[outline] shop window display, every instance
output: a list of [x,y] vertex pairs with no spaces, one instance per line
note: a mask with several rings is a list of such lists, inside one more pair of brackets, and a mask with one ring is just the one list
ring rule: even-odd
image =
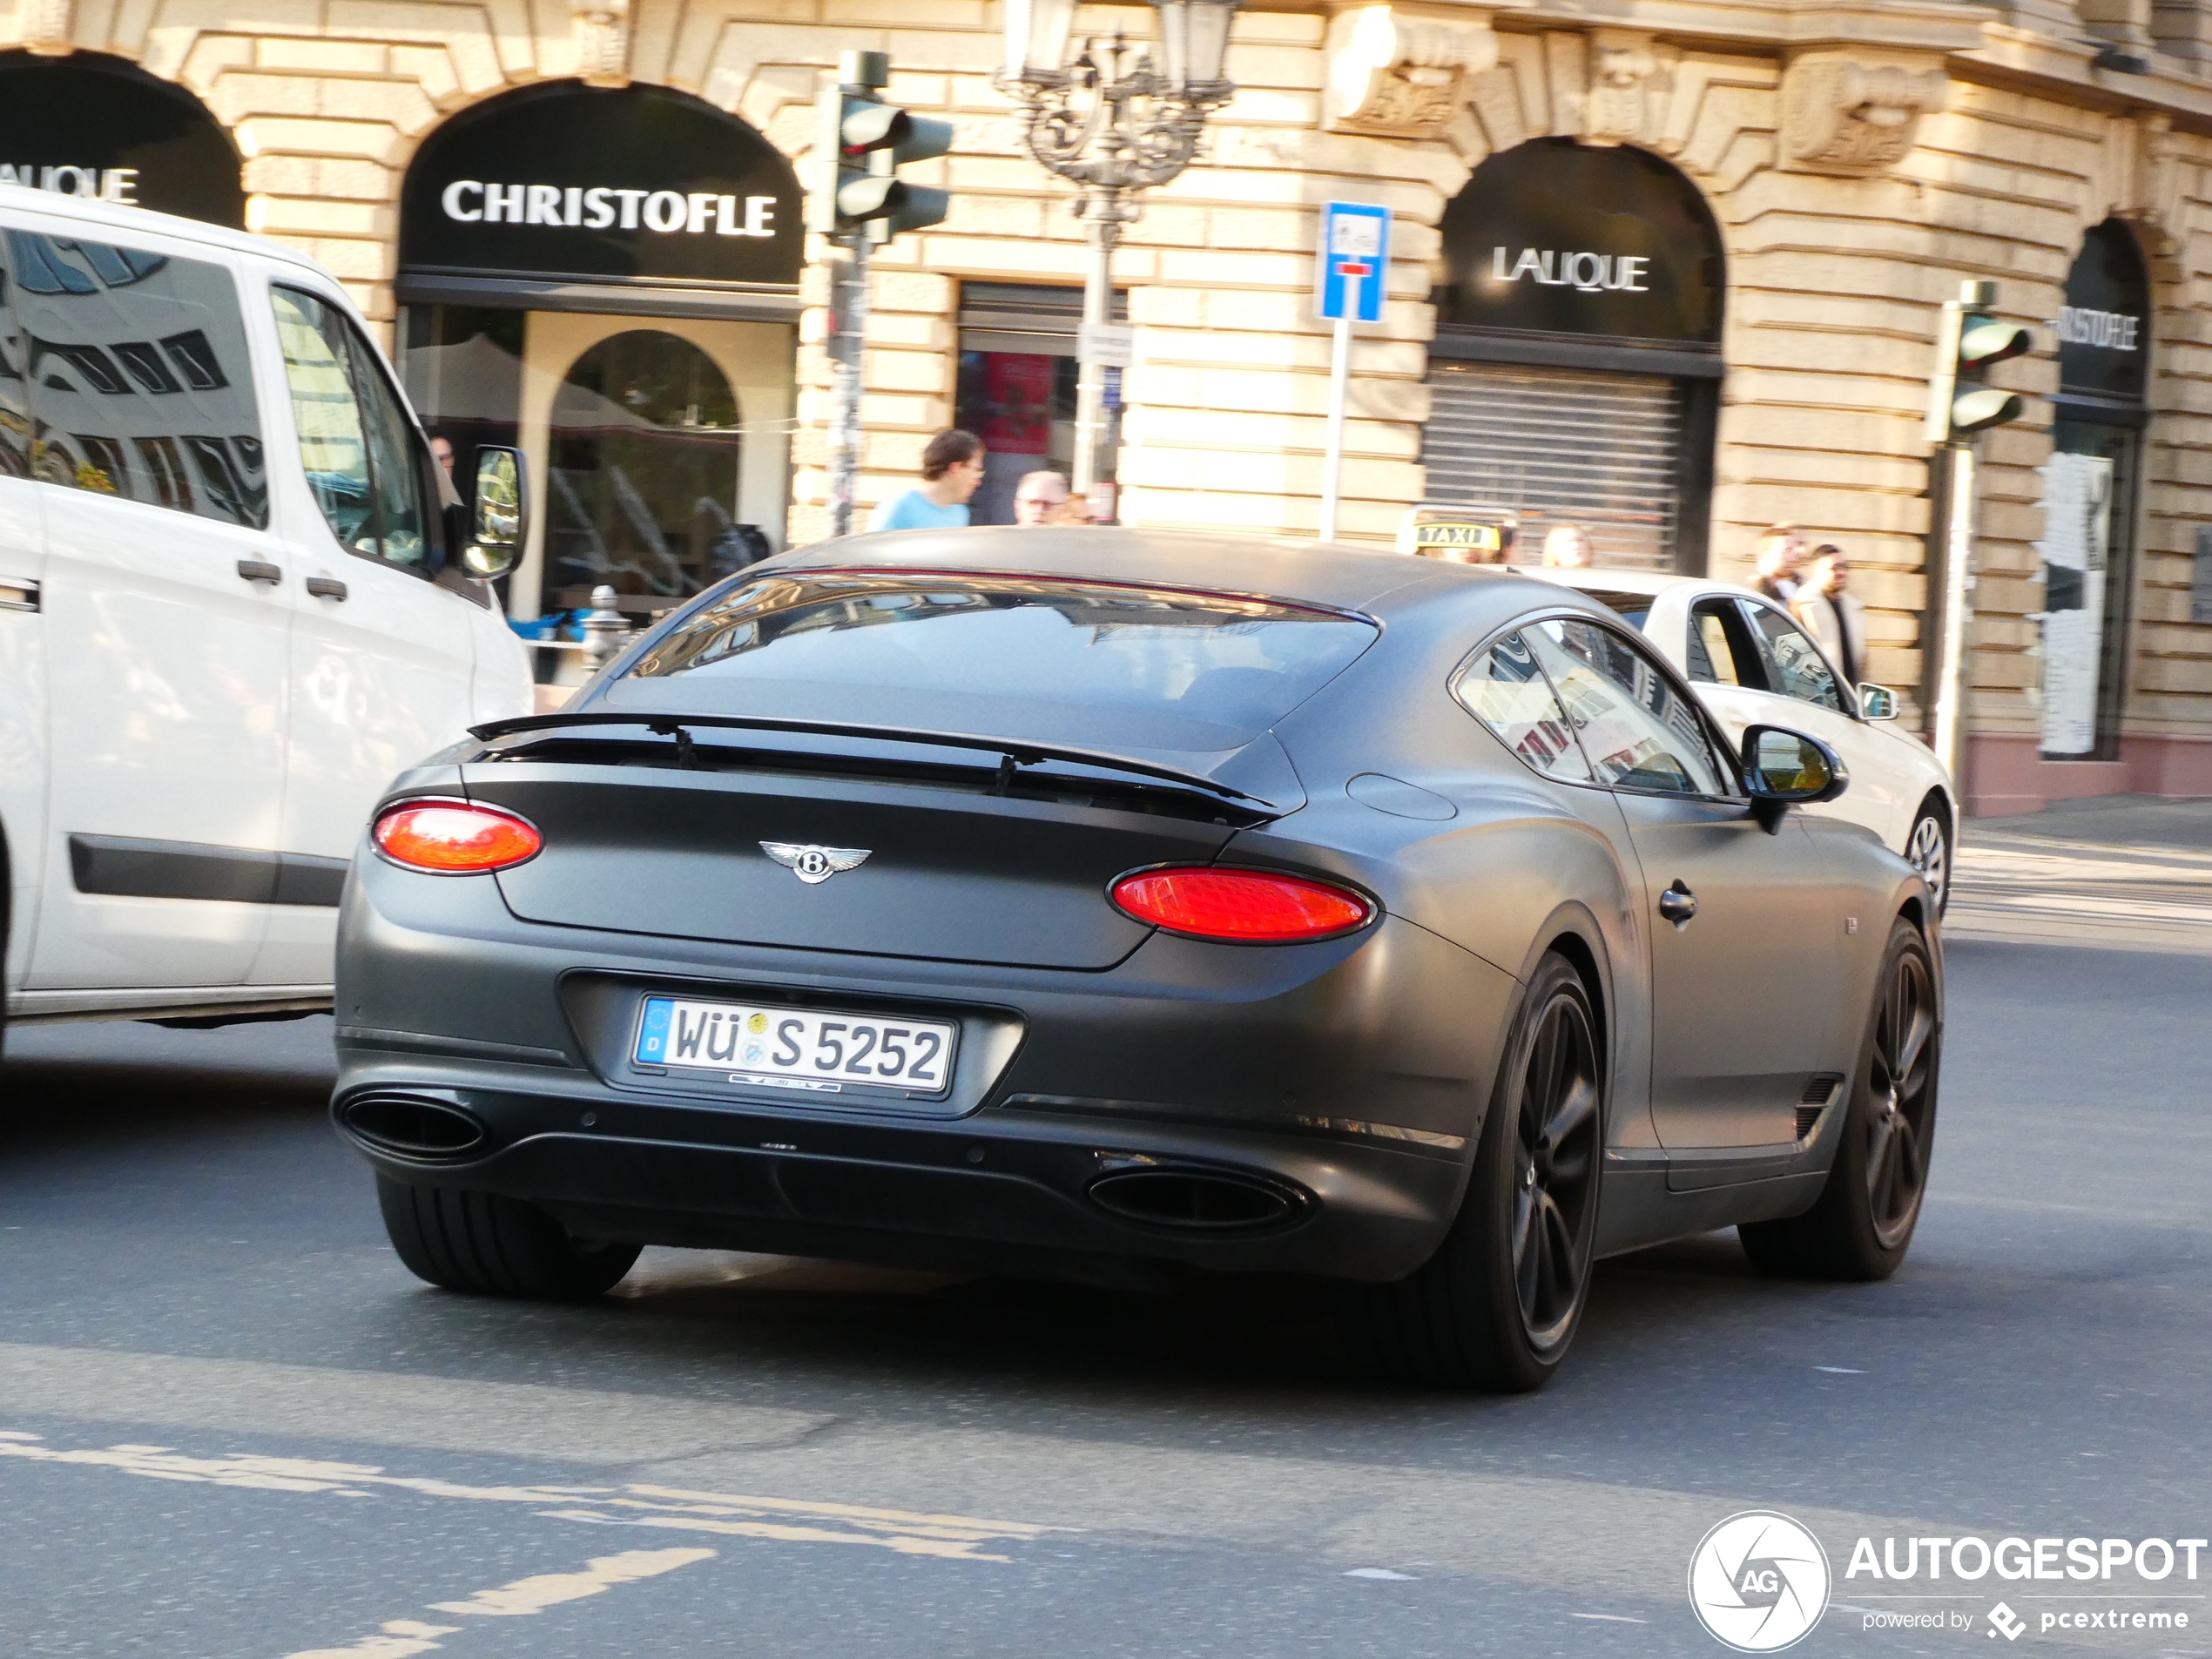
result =
[[589,348],[570,369],[553,404],[546,503],[547,586],[566,603],[582,603],[593,585],[610,583],[624,594],[687,597],[768,552],[759,529],[737,521],[741,439],[738,407],[728,381],[705,351],[670,333],[641,328],[617,334]]

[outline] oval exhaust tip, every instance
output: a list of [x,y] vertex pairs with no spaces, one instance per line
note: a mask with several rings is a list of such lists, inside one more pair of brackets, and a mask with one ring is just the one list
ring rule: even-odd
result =
[[1305,1205],[1292,1192],[1267,1182],[1220,1172],[1169,1169],[1146,1169],[1110,1173],[1092,1183],[1088,1193],[1093,1202],[1114,1215],[1148,1225],[1198,1231],[1223,1232],[1263,1229],[1296,1218]]
[[450,1103],[420,1096],[374,1094],[348,1102],[340,1113],[341,1124],[354,1136],[378,1150],[413,1158],[457,1158],[473,1151],[489,1138],[485,1128],[472,1116]]

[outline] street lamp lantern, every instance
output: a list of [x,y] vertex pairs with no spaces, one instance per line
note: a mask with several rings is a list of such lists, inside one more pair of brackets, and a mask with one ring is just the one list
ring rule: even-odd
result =
[[1238,0],[1154,0],[1161,43],[1163,78],[1170,90],[1179,95],[1211,100],[1217,89],[1224,98],[1228,90],[1222,76],[1228,37]]
[[1003,79],[1013,84],[1057,85],[1067,78],[1067,49],[1077,6],[1077,0],[1006,0],[1004,20],[1007,57]]
[[1074,489],[1087,496],[1094,489],[1104,409],[1104,371],[1091,348],[1096,327],[1109,321],[1112,253],[1124,226],[1138,217],[1136,192],[1177,178],[1194,155],[1210,111],[1230,100],[1236,88],[1223,74],[1229,37],[1238,0],[1154,0],[1158,51],[1119,35],[1074,41],[1075,0],[1005,0],[1006,66],[996,84],[1023,106],[1025,146],[1042,166],[1082,187],[1076,208],[1085,225],[1090,255],[1085,284]]

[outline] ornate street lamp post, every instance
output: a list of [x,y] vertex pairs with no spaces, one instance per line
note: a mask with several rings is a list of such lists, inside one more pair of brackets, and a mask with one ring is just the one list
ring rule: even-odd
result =
[[[1077,0],[1007,0],[1005,13],[1007,59],[996,84],[1023,105],[1025,146],[1047,170],[1082,187],[1076,210],[1085,224],[1089,251],[1082,311],[1087,334],[1110,318],[1112,254],[1123,226],[1139,217],[1136,192],[1174,179],[1191,160],[1210,111],[1227,102],[1236,89],[1222,76],[1228,37],[1238,0],[1152,0],[1158,34],[1156,48],[1116,36],[1085,39],[1071,60],[1069,55]],[[1103,368],[1086,349],[1082,353],[1073,489],[1087,496],[1096,485],[1098,448],[1103,427]]]

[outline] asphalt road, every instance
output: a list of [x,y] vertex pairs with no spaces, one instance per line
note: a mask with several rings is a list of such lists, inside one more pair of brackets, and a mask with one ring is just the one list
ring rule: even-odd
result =
[[[1375,1656],[1722,1653],[1689,1613],[1684,1577],[1698,1539],[1737,1510],[1779,1509],[1819,1535],[1837,1575],[1833,1605],[1797,1652],[2212,1651],[2212,1554],[2160,1583],[1845,1579],[1858,1536],[2202,1537],[2212,1534],[2212,1137],[2203,1096],[2212,1009],[2212,839],[2151,817],[2132,832],[2176,851],[2107,846],[2130,822],[1992,827],[1987,880],[1964,887],[1950,952],[1951,1020],[1932,1196],[1907,1268],[1888,1285],[1830,1288],[1762,1281],[1723,1234],[1607,1264],[1568,1374],[1541,1396],[1499,1401],[1390,1389],[1342,1364],[1321,1307],[1298,1287],[1234,1285],[1172,1300],[721,1255],[651,1251],[616,1296],[583,1310],[472,1302],[418,1285],[388,1251],[363,1172],[326,1128],[327,1020],[179,1033],[128,1024],[10,1033],[0,1163],[0,1656],[583,1659],[583,1656]],[[2120,1590],[2191,1619],[2162,1633],[2043,1631],[2044,1614],[2106,1604]],[[1958,1613],[1959,1630],[1868,1629],[1871,1613]],[[2000,1595],[2027,1624],[2018,1642],[1999,1642],[1986,1616]]]

